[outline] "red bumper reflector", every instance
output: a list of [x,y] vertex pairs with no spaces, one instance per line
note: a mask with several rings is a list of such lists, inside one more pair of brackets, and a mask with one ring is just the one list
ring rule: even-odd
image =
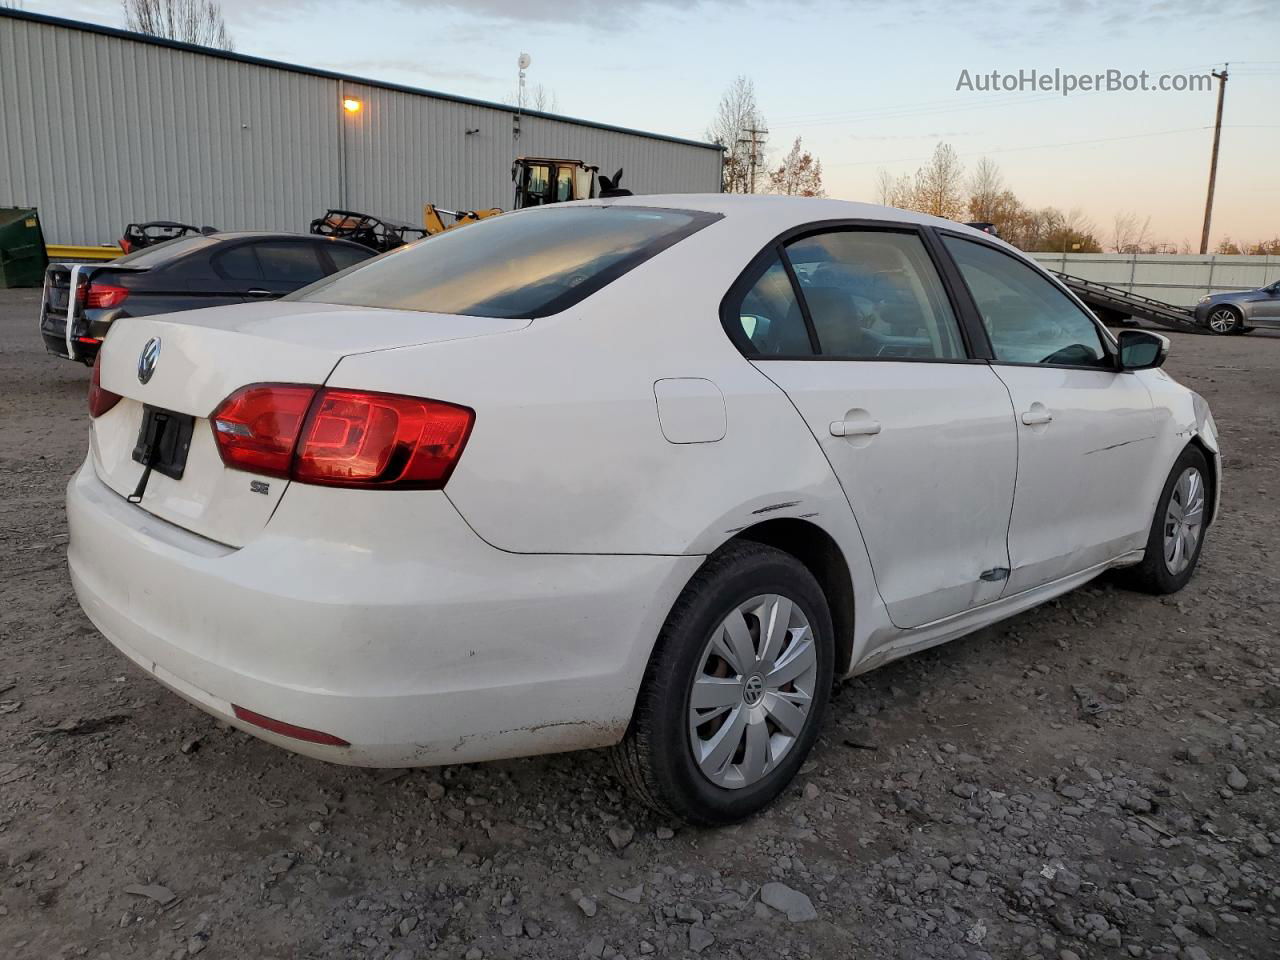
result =
[[274,733],[295,739],[327,745],[346,747],[351,746],[349,742],[324,732],[295,725],[268,717],[237,705],[232,704],[234,714],[238,719]]
[[101,338],[86,336],[77,336],[73,338],[79,343],[88,344],[99,344],[103,341]]

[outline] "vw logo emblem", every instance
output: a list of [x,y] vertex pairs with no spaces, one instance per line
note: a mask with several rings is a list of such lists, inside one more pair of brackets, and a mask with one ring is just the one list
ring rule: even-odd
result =
[[743,689],[743,699],[747,706],[754,706],[760,702],[763,697],[765,686],[763,678],[758,673],[750,677],[746,682]]
[[161,347],[161,340],[157,337],[152,337],[145,344],[138,358],[137,371],[137,376],[140,383],[145,385],[149,382],[153,375],[156,367]]

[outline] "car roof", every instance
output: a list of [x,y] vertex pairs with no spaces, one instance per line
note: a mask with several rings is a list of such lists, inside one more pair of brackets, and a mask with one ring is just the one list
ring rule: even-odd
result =
[[874,204],[834,199],[763,194],[680,194],[638,195],[578,202],[605,206],[616,205],[656,207],[699,211],[719,214],[742,225],[778,233],[816,221],[837,220],[863,220],[918,224],[944,228],[1006,246],[1010,245],[989,234],[972,228],[963,223],[907,210]]
[[219,241],[246,239],[313,239],[319,241],[338,240],[342,238],[329,237],[303,232],[269,231],[218,231],[208,235],[212,240]]

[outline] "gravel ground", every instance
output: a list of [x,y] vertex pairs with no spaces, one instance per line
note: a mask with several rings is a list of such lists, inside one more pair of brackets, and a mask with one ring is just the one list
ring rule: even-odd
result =
[[63,484],[84,455],[86,369],[44,355],[33,325],[38,293],[0,291],[0,544],[0,957],[409,957],[1004,958],[1268,958],[1280,955],[1280,678],[1276,665],[1280,450],[1280,336],[1175,337],[1169,369],[1213,404],[1227,454],[1223,515],[1210,534],[1199,573],[1182,594],[1158,600],[1101,581],[973,636],[879,670],[839,689],[819,743],[793,788],[767,813],[733,829],[697,830],[655,820],[626,797],[601,752],[408,772],[348,769],[297,758],[217,723],[162,689],[110,648],[79,611],[65,574]]

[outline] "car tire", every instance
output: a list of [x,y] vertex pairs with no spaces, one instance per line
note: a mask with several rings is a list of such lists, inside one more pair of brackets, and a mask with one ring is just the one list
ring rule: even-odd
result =
[[1240,333],[1243,329],[1243,319],[1239,310],[1229,305],[1213,307],[1206,316],[1205,327],[1212,333],[1216,335],[1230,335]]
[[[1207,520],[1213,494],[1213,480],[1205,454],[1196,445],[1188,445],[1175,463],[1163,487],[1151,525],[1143,561],[1123,573],[1130,587],[1152,594],[1161,595],[1175,593],[1184,587],[1195,571],[1209,526]],[[1174,562],[1169,555],[1171,534],[1178,529],[1175,514],[1180,512],[1180,502],[1188,496],[1188,487],[1185,478],[1189,471],[1196,472],[1200,522],[1193,545],[1188,549],[1186,539],[1182,540],[1181,551]]]
[[[710,827],[740,821],[768,805],[793,779],[817,737],[833,681],[834,633],[827,601],[815,577],[796,558],[776,548],[752,542],[733,542],[711,556],[687,585],[666,620],[650,660],[628,732],[613,752],[618,775],[644,803],[663,815]],[[695,682],[700,694],[718,701],[711,707],[694,706]],[[803,666],[805,672],[791,682],[775,683]],[[787,625],[770,634],[769,622],[781,624],[785,615]],[[755,654],[757,661],[745,667],[740,661]]]

